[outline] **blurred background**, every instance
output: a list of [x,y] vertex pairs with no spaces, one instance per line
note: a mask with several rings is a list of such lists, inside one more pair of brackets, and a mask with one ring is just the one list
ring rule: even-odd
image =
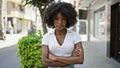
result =
[[[26,36],[31,33],[35,33],[39,31],[41,31],[43,35],[44,34],[49,31],[52,30],[46,26],[43,22],[43,16],[45,8],[50,4],[54,2],[67,2],[72,4],[76,10],[77,12],[77,20],[78,20],[76,25],[70,28],[71,29],[79,33],[80,34],[84,45],[85,51],[85,63],[84,65],[83,63],[82,68],[119,68],[120,66],[120,21],[119,16],[120,18],[120,0],[0,0],[0,51],[0,67],[3,68],[13,68],[19,68],[18,66],[14,67],[15,64],[11,65],[8,65],[8,67],[5,67],[8,61],[9,62],[11,58],[5,57],[5,53],[8,54],[10,54],[8,50],[12,47],[14,48],[12,52],[10,53],[13,53],[15,55],[16,51],[16,48],[13,46],[17,46],[17,43],[20,38],[24,36]],[[15,63],[18,63],[15,65],[19,65],[19,59],[15,59],[17,58],[14,56]],[[78,68],[79,68],[80,65],[79,65],[75,67]],[[93,65],[93,67],[90,66]],[[4,56],[4,60],[3,58]]]

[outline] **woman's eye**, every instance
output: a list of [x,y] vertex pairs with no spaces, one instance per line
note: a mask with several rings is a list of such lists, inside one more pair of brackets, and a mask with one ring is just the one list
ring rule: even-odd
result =
[[62,18],[62,20],[66,20],[66,18]]
[[58,18],[55,18],[55,20],[58,20]]

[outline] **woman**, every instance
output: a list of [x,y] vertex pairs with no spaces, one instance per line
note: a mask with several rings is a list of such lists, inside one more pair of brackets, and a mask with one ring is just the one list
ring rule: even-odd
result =
[[43,64],[45,67],[52,68],[75,68],[74,65],[75,64],[83,64],[84,58],[84,51],[83,49],[81,40],[80,35],[75,32],[71,30],[68,30],[68,28],[75,25],[77,20],[76,19],[77,14],[74,8],[71,4],[63,2],[59,2],[61,3],[54,3],[49,6],[48,7],[45,12],[44,21],[48,26],[48,27],[53,28],[54,28],[54,30],[45,34],[43,37],[42,44],[42,58]]

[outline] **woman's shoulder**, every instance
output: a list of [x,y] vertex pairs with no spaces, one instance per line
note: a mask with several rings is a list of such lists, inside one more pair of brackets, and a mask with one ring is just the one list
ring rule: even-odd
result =
[[75,35],[80,33],[77,33],[77,32],[70,29],[68,29],[68,33],[74,34]]
[[54,34],[54,30],[51,30],[49,31],[42,36],[46,36],[49,37],[49,36]]

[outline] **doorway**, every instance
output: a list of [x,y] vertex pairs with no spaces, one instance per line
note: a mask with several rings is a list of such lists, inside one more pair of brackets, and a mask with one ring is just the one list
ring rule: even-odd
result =
[[110,57],[114,57],[115,58],[119,61],[120,61],[120,18],[119,20],[120,14],[120,3],[119,2],[111,6],[111,23],[110,36]]

